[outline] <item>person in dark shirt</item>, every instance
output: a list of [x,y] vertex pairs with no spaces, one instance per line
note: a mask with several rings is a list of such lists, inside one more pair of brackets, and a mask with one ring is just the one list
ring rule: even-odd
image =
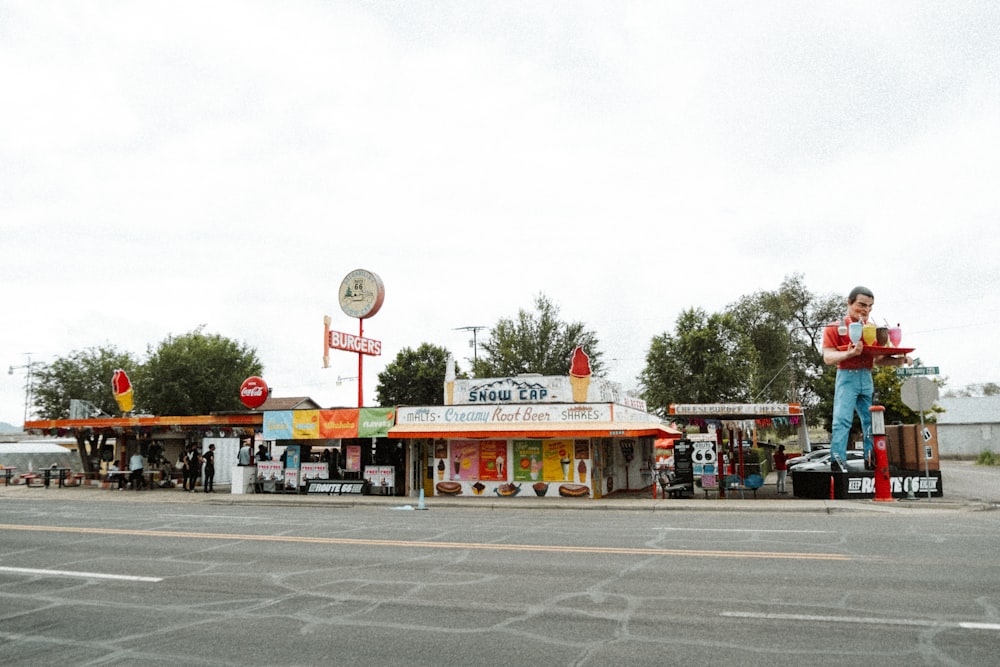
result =
[[215,465],[214,459],[215,453],[215,444],[210,444],[208,450],[203,454],[204,464],[204,489],[205,493],[214,493],[214,487]]

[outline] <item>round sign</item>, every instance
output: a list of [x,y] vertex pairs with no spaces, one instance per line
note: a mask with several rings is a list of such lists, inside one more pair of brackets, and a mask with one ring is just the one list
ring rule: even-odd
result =
[[251,376],[244,380],[240,388],[240,400],[247,408],[254,409],[258,408],[268,399],[268,388],[266,382],[261,378],[257,376]]
[[341,283],[339,295],[339,301],[342,311],[350,317],[362,319],[374,316],[382,306],[385,290],[381,279],[375,274],[366,270],[358,269],[348,274]]

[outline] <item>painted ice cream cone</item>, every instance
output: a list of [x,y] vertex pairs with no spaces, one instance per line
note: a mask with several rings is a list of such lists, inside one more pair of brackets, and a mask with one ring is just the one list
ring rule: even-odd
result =
[[445,389],[445,405],[454,405],[454,386],[456,377],[455,368],[455,363],[453,355],[449,355],[446,362]]
[[579,346],[574,349],[569,373],[572,392],[574,402],[587,402],[591,377],[591,371],[589,357]]
[[580,483],[585,483],[587,470],[586,463],[581,459],[578,465],[577,469],[578,475],[578,479]]
[[115,399],[118,404],[121,411],[127,413],[132,411],[134,406],[133,397],[133,392],[130,381],[124,370],[119,369],[114,371],[112,379],[112,388]]

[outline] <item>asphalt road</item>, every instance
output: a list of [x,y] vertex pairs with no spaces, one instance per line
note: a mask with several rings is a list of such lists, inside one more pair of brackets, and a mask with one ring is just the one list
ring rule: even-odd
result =
[[398,665],[824,665],[995,665],[1000,628],[999,512],[927,509],[899,512],[779,512],[760,504],[753,512],[604,510],[596,511],[432,507],[426,511],[401,511],[386,505],[215,504],[138,502],[106,492],[94,503],[62,490],[63,495],[5,497],[0,505],[0,660],[7,665],[317,665],[321,664]]

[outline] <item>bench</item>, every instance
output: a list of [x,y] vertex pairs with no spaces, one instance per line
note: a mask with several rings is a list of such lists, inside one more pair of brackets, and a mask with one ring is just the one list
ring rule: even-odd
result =
[[665,497],[674,498],[683,498],[685,493],[691,491],[693,485],[690,483],[683,483],[677,482],[673,474],[662,472],[656,476],[661,489]]
[[45,487],[45,479],[36,473],[28,473],[20,476],[27,487],[40,488]]
[[692,488],[692,484],[688,483],[680,483],[678,484],[667,485],[661,484],[661,488],[665,494],[666,494],[671,498],[683,498],[685,493],[690,492]]
[[757,490],[763,486],[764,480],[762,476],[758,474],[752,474],[743,479],[736,475],[728,475],[726,479],[727,490],[737,490],[741,492],[746,491],[752,491],[755,499],[757,498]]

